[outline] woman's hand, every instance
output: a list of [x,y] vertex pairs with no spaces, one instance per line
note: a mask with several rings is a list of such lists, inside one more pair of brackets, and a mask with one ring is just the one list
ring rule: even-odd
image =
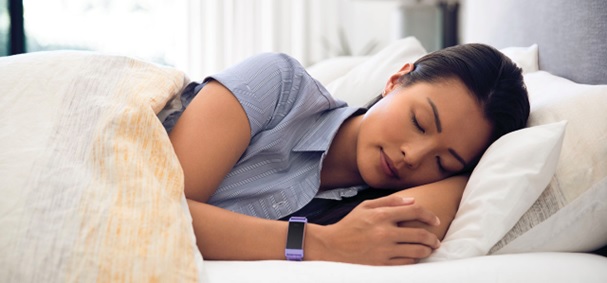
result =
[[418,221],[435,227],[440,224],[438,217],[428,210],[414,203],[414,199],[395,195],[363,202],[338,223],[327,226],[312,226],[307,241],[310,241],[306,258],[313,259],[373,265],[399,265],[416,263],[419,259],[428,257],[434,249],[438,248],[440,244],[436,235],[422,228],[399,227],[399,223],[405,221]]

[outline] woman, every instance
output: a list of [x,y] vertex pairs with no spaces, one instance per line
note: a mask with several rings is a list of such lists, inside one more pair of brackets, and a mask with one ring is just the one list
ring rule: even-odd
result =
[[[293,59],[283,54],[261,54],[207,79],[201,84],[193,83],[184,91],[185,111],[176,113],[165,122],[185,175],[185,189],[199,248],[205,258],[243,260],[266,259],[284,259],[288,222],[276,220],[291,216],[306,216],[331,225],[307,224],[304,243],[305,260],[323,260],[378,265],[393,265],[413,263],[428,256],[437,248],[455,214],[467,180],[466,172],[470,172],[488,145],[505,133],[524,127],[529,113],[529,104],[520,69],[498,51],[486,45],[468,44],[449,48],[432,53],[411,64],[406,64],[388,79],[380,99],[367,110],[348,107],[342,102],[336,100]],[[392,195],[358,203],[362,196],[375,193]]]

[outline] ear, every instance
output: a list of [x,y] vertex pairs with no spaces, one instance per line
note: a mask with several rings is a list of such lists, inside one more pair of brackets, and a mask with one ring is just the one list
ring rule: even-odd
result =
[[393,90],[401,84],[398,83],[398,79],[402,76],[410,72],[414,69],[414,65],[410,63],[407,63],[396,73],[391,76],[390,77],[387,82],[386,85],[382,94],[384,97]]

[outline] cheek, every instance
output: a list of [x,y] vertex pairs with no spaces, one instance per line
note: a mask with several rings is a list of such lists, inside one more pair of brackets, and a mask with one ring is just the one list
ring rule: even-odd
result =
[[471,160],[480,157],[486,150],[489,145],[489,140],[490,130],[478,130],[476,131],[471,131],[466,134],[466,139],[462,139],[459,145],[458,144],[459,148],[463,148],[462,153],[461,153],[466,160]]
[[373,188],[387,188],[387,186],[382,182],[386,181],[380,177],[377,170],[371,165],[374,163],[369,162],[369,159],[362,159],[358,160],[358,166],[359,174],[362,179],[364,183]]
[[405,109],[399,105],[396,101],[397,100],[385,98],[381,105],[377,105],[365,115],[369,123],[373,125],[372,127],[376,129],[389,130],[402,130],[406,126],[410,119],[406,113]]

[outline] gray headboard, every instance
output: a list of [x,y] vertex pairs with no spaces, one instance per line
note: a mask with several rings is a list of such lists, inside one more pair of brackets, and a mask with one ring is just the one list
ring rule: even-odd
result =
[[480,42],[489,44],[497,48],[513,46],[528,46],[537,42],[539,50],[539,63],[540,69],[544,70],[579,83],[592,84],[607,84],[607,0],[499,0],[495,1],[481,0],[462,0],[462,6],[463,42]]

